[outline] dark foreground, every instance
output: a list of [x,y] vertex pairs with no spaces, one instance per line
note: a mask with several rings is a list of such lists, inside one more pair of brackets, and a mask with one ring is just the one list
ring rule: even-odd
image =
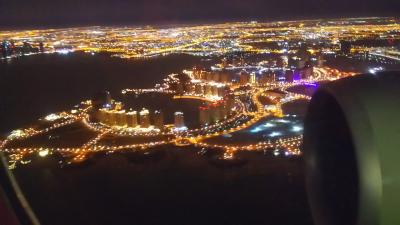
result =
[[14,171],[27,197],[42,223],[46,225],[58,225],[91,224],[95,225],[110,224],[183,224],[187,225],[206,224],[234,224],[299,225],[312,224],[309,211],[304,187],[302,158],[287,158],[274,156],[270,153],[241,152],[237,161],[227,163],[215,159],[219,152],[211,151],[201,154],[199,149],[178,149],[171,146],[169,150],[161,149],[153,150],[149,154],[137,153],[117,153],[105,156],[101,155],[94,156],[87,164],[60,168],[59,158],[53,155],[46,158],[36,158],[29,164],[19,167]]

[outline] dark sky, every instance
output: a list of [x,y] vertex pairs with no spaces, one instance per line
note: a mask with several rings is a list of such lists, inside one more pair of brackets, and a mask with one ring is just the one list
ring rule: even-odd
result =
[[192,23],[222,21],[236,21],[253,19],[262,20],[286,20],[304,18],[323,18],[369,16],[400,16],[400,0],[200,0],[124,0],[0,0],[0,28],[5,29],[9,28],[69,26],[88,25],[114,25],[169,23]]

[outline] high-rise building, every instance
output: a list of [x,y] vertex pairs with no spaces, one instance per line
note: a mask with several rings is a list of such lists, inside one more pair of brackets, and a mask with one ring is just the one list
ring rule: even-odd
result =
[[122,102],[114,102],[114,109],[118,111],[122,110],[124,107]]
[[154,125],[156,128],[163,129],[164,127],[164,119],[163,112],[160,110],[156,110],[154,113]]
[[175,112],[174,117],[174,125],[176,128],[180,128],[185,127],[184,119],[184,115],[183,112]]
[[139,112],[140,127],[144,128],[148,128],[150,125],[150,121],[149,110],[148,110],[144,108]]
[[126,113],[127,126],[130,127],[136,127],[138,124],[137,115],[137,111],[130,111]]
[[117,111],[115,110],[109,110],[107,114],[108,121],[108,125],[113,126],[115,126],[117,123],[116,116],[117,118]]
[[193,67],[193,77],[196,79],[201,79],[201,69],[198,67]]
[[116,111],[116,124],[119,126],[125,126],[127,125],[126,116],[125,110],[118,110],[120,111]]
[[250,82],[251,84],[255,84],[256,82],[256,75],[254,72],[250,74]]
[[105,124],[109,124],[108,117],[109,110],[106,108],[102,109],[99,109],[96,113],[95,111],[95,115],[97,115],[96,120],[94,121],[99,122]]

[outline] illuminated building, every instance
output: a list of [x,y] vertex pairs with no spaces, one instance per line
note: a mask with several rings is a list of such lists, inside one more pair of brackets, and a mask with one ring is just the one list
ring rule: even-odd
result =
[[130,111],[126,113],[127,126],[130,127],[136,127],[138,125],[137,112],[135,111]]
[[156,110],[154,113],[154,125],[156,128],[163,129],[164,125],[164,119],[163,112],[159,110]]
[[119,110],[121,111],[116,111],[116,124],[119,126],[125,126],[127,125],[126,116],[125,110]]
[[106,109],[101,109],[97,111],[93,113],[93,114],[95,118],[96,119],[91,118],[92,121],[104,123],[104,124],[108,124],[108,110]]
[[174,115],[174,125],[176,128],[180,128],[185,127],[184,119],[184,115],[183,112],[175,112]]
[[256,82],[256,75],[254,72],[250,74],[250,82],[251,84],[255,84]]
[[193,75],[195,79],[201,79],[201,71],[198,67],[194,67],[193,70]]
[[113,126],[117,124],[117,119],[116,121],[117,115],[117,111],[115,110],[109,110],[107,114],[108,121],[108,125]]
[[114,102],[114,109],[118,111],[123,109],[123,105],[122,102]]
[[144,128],[148,128],[150,125],[150,121],[149,110],[148,110],[144,108],[139,112],[139,115],[140,127]]

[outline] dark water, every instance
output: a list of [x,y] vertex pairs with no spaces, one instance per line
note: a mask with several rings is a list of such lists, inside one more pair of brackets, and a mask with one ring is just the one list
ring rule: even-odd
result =
[[[86,165],[60,168],[60,158],[53,155],[46,158],[34,157],[31,163],[18,167],[14,172],[26,196],[43,225],[81,225],[137,224],[144,225],[172,224],[197,225],[209,224],[260,225],[301,225],[312,224],[304,187],[303,161],[301,157],[289,158],[281,158],[260,152],[240,153],[241,163],[229,165],[214,159],[222,152],[209,152],[204,155],[198,154],[200,149],[165,146],[153,150],[148,154],[141,153],[119,154],[93,157]],[[8,64],[0,63],[1,117],[1,132],[25,125],[48,113],[68,109],[82,99],[89,98],[97,91],[107,89],[114,94],[127,87],[151,87],[169,73],[176,72],[202,62],[200,58],[182,55],[171,56],[139,61],[130,61],[113,58],[103,55],[90,56],[80,53],[66,56],[54,55],[44,55],[18,59]]]
[[59,168],[57,158],[38,159],[23,167],[18,168],[15,173],[27,197],[42,223],[50,225],[58,224],[62,225],[83,224],[103,225],[114,224],[176,224],[204,225],[213,224],[217,225],[224,224],[251,225],[262,224],[301,225],[312,224],[306,198],[303,176],[303,166],[301,158],[281,158],[261,153],[240,153],[243,163],[231,166],[213,161],[212,157],[197,154],[198,149],[167,147],[168,149],[156,149],[154,153],[147,156],[141,153],[136,154],[116,154],[96,158],[93,163],[78,168]]
[[203,62],[201,58],[185,55],[173,55],[151,59],[135,60],[128,60],[110,57],[104,54],[99,54],[94,56],[82,53],[75,53],[67,55],[39,55],[19,58],[8,63],[0,61],[0,134],[33,122],[38,118],[50,113],[69,109],[82,100],[89,99],[96,93],[103,90],[109,90],[113,96],[118,96],[122,88],[149,88],[160,82],[167,74],[176,73],[197,64],[208,64],[212,61]]

